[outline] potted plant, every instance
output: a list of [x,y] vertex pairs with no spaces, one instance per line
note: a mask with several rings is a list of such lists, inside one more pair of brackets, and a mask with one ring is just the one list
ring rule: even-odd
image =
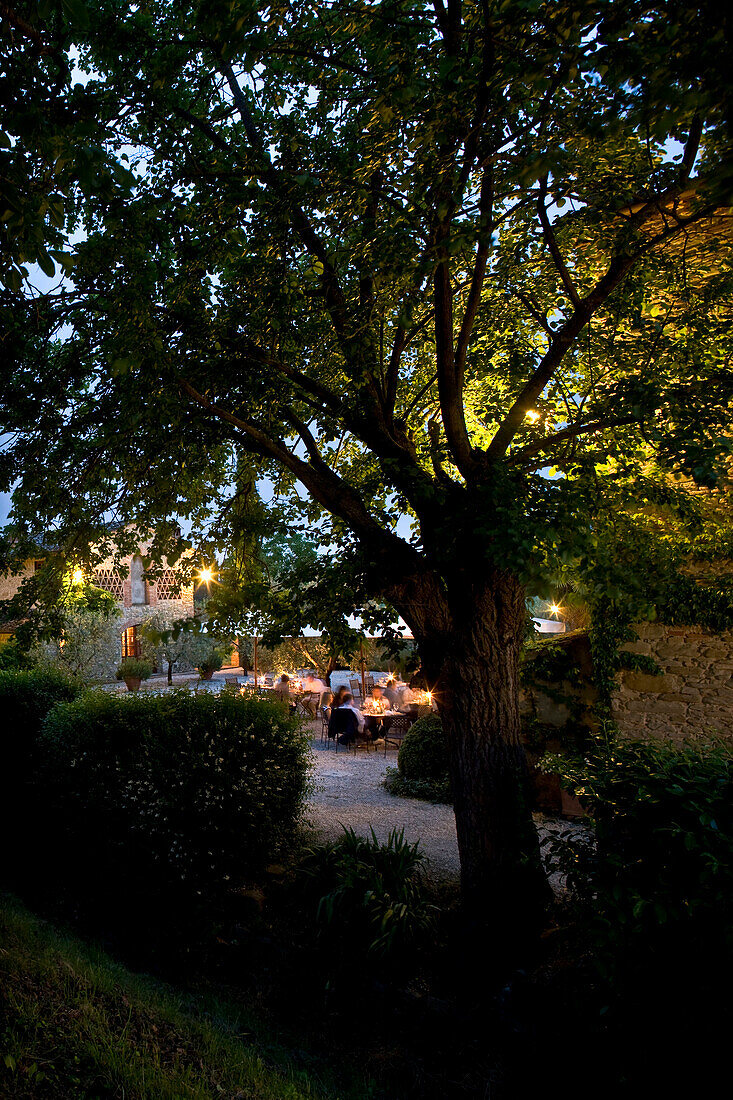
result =
[[223,662],[221,654],[214,650],[208,655],[200,661],[198,669],[201,680],[211,680],[214,672],[221,669]]
[[128,691],[135,692],[139,690],[142,681],[149,679],[152,673],[152,664],[148,661],[141,658],[125,657],[122,661],[116,672],[116,676],[118,680],[124,680]]

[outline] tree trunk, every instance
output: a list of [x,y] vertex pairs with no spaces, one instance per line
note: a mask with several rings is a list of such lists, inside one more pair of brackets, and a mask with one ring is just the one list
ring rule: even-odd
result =
[[167,681],[168,685],[172,685],[172,679],[173,661],[169,660],[168,659]]
[[537,833],[532,819],[527,764],[520,736],[518,664],[525,624],[524,589],[510,574],[484,574],[470,581],[465,574],[453,579],[448,591],[439,592],[435,586],[422,591],[418,614],[414,602],[408,610],[429,685],[434,693],[448,740],[464,907],[476,928],[488,934],[487,945],[500,943],[508,954],[538,931],[550,890],[541,866]]

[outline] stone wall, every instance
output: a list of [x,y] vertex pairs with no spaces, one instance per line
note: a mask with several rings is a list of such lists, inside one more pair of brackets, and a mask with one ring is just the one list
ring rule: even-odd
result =
[[663,675],[656,676],[636,671],[623,671],[620,676],[620,686],[613,699],[613,715],[623,735],[635,738],[661,738],[676,741],[698,734],[716,733],[725,737],[733,737],[733,630],[718,635],[698,627],[674,627],[650,623],[641,623],[634,626],[639,639],[621,647],[630,652],[649,656],[661,667]]

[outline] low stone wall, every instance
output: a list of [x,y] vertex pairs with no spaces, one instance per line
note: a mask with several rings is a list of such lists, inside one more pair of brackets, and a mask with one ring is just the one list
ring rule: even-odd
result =
[[634,624],[638,639],[621,647],[626,651],[651,657],[664,673],[657,676],[635,671],[623,671],[620,676],[620,685],[612,700],[613,715],[623,736],[637,738],[660,738],[678,741],[690,736],[715,733],[721,736],[733,738],[733,631],[716,634],[699,627],[674,627],[651,623]]

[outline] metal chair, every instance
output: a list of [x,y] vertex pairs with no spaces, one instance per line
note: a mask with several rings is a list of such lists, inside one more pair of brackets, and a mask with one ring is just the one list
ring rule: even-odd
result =
[[393,719],[389,728],[383,736],[384,740],[384,754],[386,758],[388,743],[393,744],[398,750],[412,723],[411,723],[407,715],[400,715]]
[[327,742],[329,735],[329,725],[331,714],[331,706],[325,705],[320,707],[322,724],[321,725],[321,742]]
[[333,711],[329,725],[328,734],[334,741],[335,751],[338,752],[339,737],[345,737],[344,743],[348,749],[352,743],[356,744],[358,737],[358,721],[355,713],[347,707],[341,707]]
[[368,694],[372,692],[374,688],[374,678],[371,676],[365,676],[365,687]]
[[355,697],[354,698],[362,699],[361,684],[359,679],[350,679],[349,682],[351,694]]

